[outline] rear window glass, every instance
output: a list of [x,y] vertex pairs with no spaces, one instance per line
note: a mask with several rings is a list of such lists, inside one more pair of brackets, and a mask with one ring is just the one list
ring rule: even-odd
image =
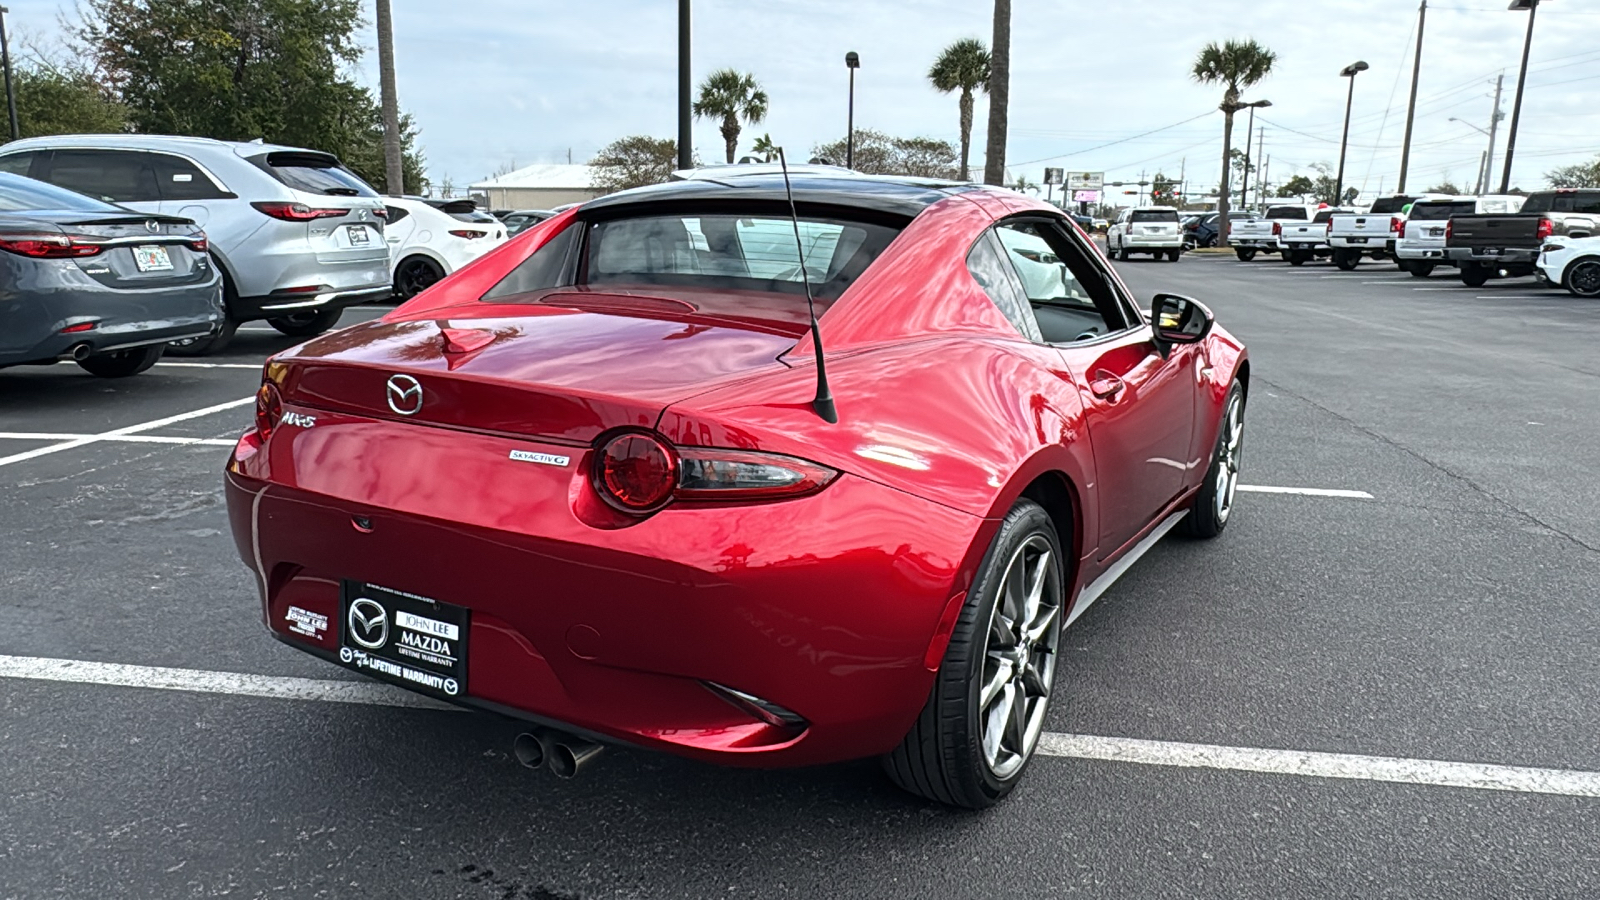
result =
[[1136,223],[1141,222],[1176,222],[1178,218],[1176,211],[1168,210],[1137,210],[1132,213],[1131,221]]
[[1307,213],[1304,207],[1294,206],[1269,207],[1266,214],[1266,218],[1270,219],[1303,221],[1307,219]]
[[1560,192],[1535,194],[1529,197],[1521,211],[1525,213],[1565,212],[1586,213],[1600,213],[1600,191],[1586,191],[1582,192]]
[[1430,203],[1418,203],[1414,205],[1409,215],[1409,219],[1415,221],[1426,221],[1445,220],[1455,215],[1473,214],[1475,207],[1474,201],[1462,201],[1460,202]]
[[[719,214],[713,215],[654,216],[603,221],[590,225],[585,284],[643,284],[805,294],[800,253],[796,246],[795,224],[785,216]],[[896,237],[897,229],[879,224],[829,218],[803,217],[799,222],[800,244],[804,249],[804,272],[817,298],[836,299]]]
[[91,198],[75,192],[17,175],[0,173],[0,211],[12,212],[40,210],[65,211],[121,212],[121,208]]
[[329,158],[315,155],[274,153],[254,161],[280,182],[295,190],[324,195],[375,197],[379,195],[357,175]]
[[1317,211],[1313,221],[1315,223],[1324,223],[1329,221],[1334,215],[1349,212],[1344,210],[1330,209]]
[[1384,197],[1374,202],[1370,210],[1370,214],[1383,214],[1396,213],[1404,211],[1405,206],[1413,202],[1415,198],[1405,197]]

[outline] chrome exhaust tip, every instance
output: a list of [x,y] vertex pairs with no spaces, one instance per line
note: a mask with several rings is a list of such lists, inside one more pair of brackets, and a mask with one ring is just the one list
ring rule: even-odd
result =
[[516,734],[513,744],[513,755],[521,765],[531,769],[538,769],[544,766],[550,755],[540,735],[530,732]]
[[92,348],[90,344],[86,342],[82,342],[71,347],[71,358],[75,361],[82,361],[88,358],[92,353]]
[[554,742],[547,764],[551,771],[559,778],[572,779],[604,750],[603,745],[577,738],[564,736]]

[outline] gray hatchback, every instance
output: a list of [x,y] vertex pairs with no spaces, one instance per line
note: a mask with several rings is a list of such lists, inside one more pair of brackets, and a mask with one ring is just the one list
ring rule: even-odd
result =
[[24,364],[51,364],[69,358],[90,373],[104,377],[122,377],[140,373],[156,363],[170,341],[210,337],[224,322],[221,275],[208,259],[205,233],[191,220],[172,216],[142,214],[20,176],[0,173],[0,367]]

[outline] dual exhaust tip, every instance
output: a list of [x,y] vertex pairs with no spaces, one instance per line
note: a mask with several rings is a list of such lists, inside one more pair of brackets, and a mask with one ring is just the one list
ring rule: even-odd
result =
[[513,750],[515,757],[520,764],[531,769],[548,768],[559,778],[571,779],[592,762],[604,749],[603,745],[544,727],[518,734],[514,739]]

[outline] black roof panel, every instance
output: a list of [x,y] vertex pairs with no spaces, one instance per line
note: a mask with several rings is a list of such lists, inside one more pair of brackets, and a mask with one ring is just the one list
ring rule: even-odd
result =
[[[929,205],[964,191],[976,189],[982,186],[931,180],[867,176],[841,176],[791,173],[790,180],[797,205],[846,207],[913,218]],[[612,194],[583,204],[585,213],[648,205],[703,201],[785,201],[785,188],[782,174],[753,174],[719,179],[691,179],[671,182]]]

